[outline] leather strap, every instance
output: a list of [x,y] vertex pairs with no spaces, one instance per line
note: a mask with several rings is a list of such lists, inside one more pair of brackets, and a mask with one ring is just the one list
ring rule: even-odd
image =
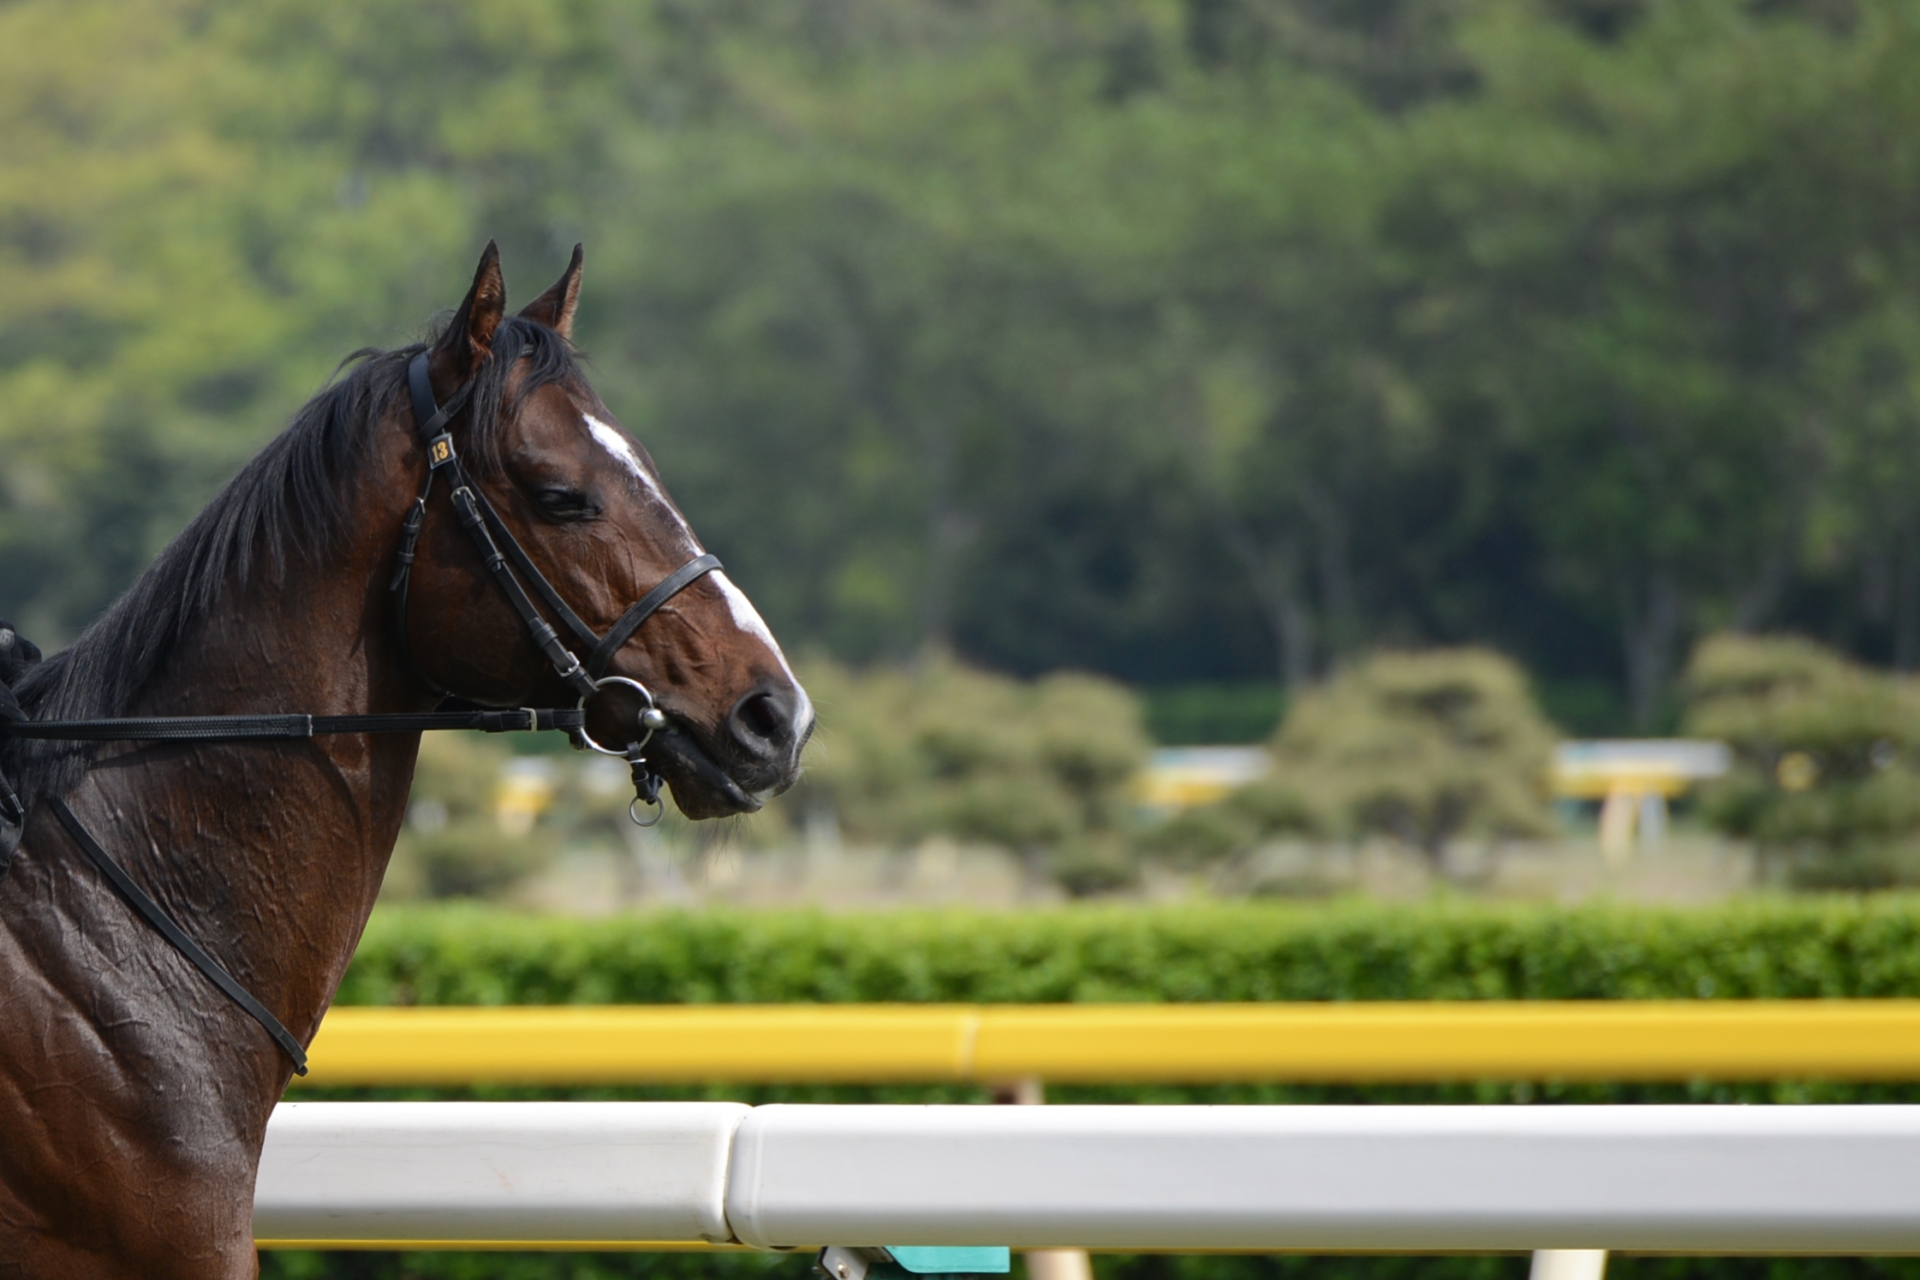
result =
[[343,734],[469,730],[491,733],[559,730],[568,732],[585,727],[585,712],[577,708],[522,708],[516,709],[316,716],[307,714],[189,717],[144,717],[71,721],[31,721],[0,724],[0,737],[80,741],[203,741],[292,740]]
[[713,554],[703,554],[672,573],[626,611],[603,638],[594,647],[585,664],[588,674],[598,680],[607,664],[638,628],[666,602],[706,573],[721,569],[721,561]]
[[482,556],[487,567],[538,648],[545,655],[559,677],[583,697],[591,696],[594,690],[591,678],[587,677],[577,657],[561,643],[557,633],[535,607],[495,542],[480,511],[485,500],[466,484],[462,484],[449,495],[459,517]]
[[364,714],[311,717],[314,736],[343,734],[427,731],[453,729],[477,730],[484,733],[566,731],[584,727],[586,714],[581,708],[513,708],[411,713]]
[[394,611],[396,638],[401,659],[415,678],[436,695],[445,695],[448,691],[420,668],[414,657],[409,635],[408,618],[410,575],[423,525],[437,470],[430,468],[421,491],[403,523],[401,541],[396,556],[396,571],[388,589],[394,596]]
[[61,799],[53,798],[47,802],[68,834],[133,909],[238,1006],[261,1025],[291,1060],[296,1075],[307,1075],[306,1050],[269,1009],[259,1002],[173,921],[166,911],[143,891],[90,834]]
[[493,506],[467,478],[462,470],[461,479],[475,495],[483,518],[519,574],[526,579],[567,628],[587,647],[597,644],[599,638],[589,625],[576,614],[537,567],[501,519]]
[[[423,351],[410,362],[408,372],[410,396],[419,434],[425,443],[445,432],[446,427],[464,408],[472,393],[474,382],[470,379],[453,394],[445,405],[436,404],[431,387],[427,352]],[[435,458],[429,448],[429,463],[442,466],[448,458]]]

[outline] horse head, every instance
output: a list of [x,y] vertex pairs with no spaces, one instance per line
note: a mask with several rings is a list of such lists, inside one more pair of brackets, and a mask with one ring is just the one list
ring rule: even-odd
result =
[[[469,398],[446,428],[469,476],[525,555],[577,618],[574,631],[606,637],[634,604],[705,552],[644,449],[624,431],[573,361],[570,337],[581,284],[580,249],[558,281],[515,316],[509,316],[497,251],[489,244],[468,295],[426,357],[434,398],[442,406],[465,392]],[[600,683],[587,705],[590,738],[617,747],[645,735],[638,726],[649,695],[658,711],[645,756],[687,817],[706,818],[756,810],[798,777],[800,753],[813,727],[813,708],[758,611],[721,569],[701,572],[595,663],[549,600],[541,614]],[[585,686],[562,679],[508,599],[451,503],[427,503],[403,619],[410,659],[423,680],[467,699],[511,707],[571,702]],[[417,473],[427,467],[419,441],[404,432]]]

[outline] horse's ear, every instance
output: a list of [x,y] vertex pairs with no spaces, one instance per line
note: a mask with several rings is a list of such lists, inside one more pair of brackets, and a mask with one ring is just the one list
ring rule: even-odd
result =
[[439,342],[435,355],[446,362],[447,370],[454,378],[464,381],[490,352],[492,340],[505,312],[506,292],[496,243],[490,240],[483,253],[471,288]]
[[572,325],[579,297],[583,259],[583,246],[575,244],[569,265],[556,283],[529,304],[519,313],[521,317],[544,324],[566,338],[570,338]]

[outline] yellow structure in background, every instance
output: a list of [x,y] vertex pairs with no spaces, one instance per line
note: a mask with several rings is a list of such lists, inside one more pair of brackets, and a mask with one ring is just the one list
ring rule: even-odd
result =
[[1066,1083],[1427,1082],[1454,1080],[1920,1080],[1920,1000],[1872,1001],[1481,1002],[1159,1005],[762,1005],[457,1008],[335,1008],[311,1046],[311,1085],[456,1085],[480,1082],[540,1084],[1001,1082],[1030,1078]]
[[1133,802],[1144,809],[1168,813],[1215,802],[1236,789],[1267,775],[1272,766],[1271,755],[1260,746],[1205,746],[1158,749],[1152,753],[1147,766],[1133,782]]
[[538,755],[512,758],[503,770],[494,796],[496,822],[503,833],[513,836],[523,836],[529,833],[537,820],[551,805],[555,793],[554,766],[550,759]]
[[[1606,861],[1617,866],[1631,857],[1636,847],[1654,849],[1664,837],[1668,802],[1700,782],[1726,774],[1730,761],[1729,749],[1719,742],[1675,739],[1567,741],[1557,747],[1552,774],[1552,789],[1557,798],[1601,801],[1600,842]],[[1146,810],[1169,813],[1218,801],[1236,789],[1265,776],[1272,767],[1271,755],[1262,747],[1175,747],[1156,751],[1134,784],[1134,801]]]
[[1656,848],[1666,832],[1667,802],[1701,781],[1725,775],[1731,760],[1727,745],[1712,741],[1647,739],[1562,742],[1556,752],[1553,780],[1555,793],[1559,798],[1601,800],[1600,841],[1603,856],[1608,863],[1617,866],[1630,858],[1636,846]]

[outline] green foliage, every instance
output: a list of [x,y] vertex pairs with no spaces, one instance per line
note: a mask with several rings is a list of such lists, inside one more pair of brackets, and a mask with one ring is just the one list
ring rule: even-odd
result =
[[446,186],[420,174],[347,198],[348,146],[337,125],[317,134],[297,119],[319,107],[322,48],[285,43],[270,60],[248,57],[247,35],[264,16],[245,7],[153,0],[9,5],[0,14],[0,181],[9,194],[0,228],[0,284],[9,300],[0,324],[0,591],[19,618],[52,640],[69,635],[135,574],[210,492],[356,345],[419,323],[444,297],[473,238]]
[[1500,839],[1550,834],[1554,826],[1545,786],[1555,735],[1531,699],[1525,675],[1507,659],[1487,651],[1464,649],[1373,655],[1297,697],[1273,742],[1274,772],[1217,803],[1181,813],[1149,837],[1149,846],[1182,862],[1207,861],[1243,852],[1265,838],[1288,834],[1347,837],[1386,835],[1418,848],[1441,870],[1449,842],[1463,835]]
[[1450,839],[1465,834],[1496,838],[1545,835],[1553,830],[1545,786],[1555,734],[1532,702],[1524,673],[1500,655],[1478,650],[1442,650],[1416,654],[1383,653],[1358,663],[1300,699],[1275,740],[1276,773],[1327,813],[1340,830],[1398,837],[1439,862]]
[[1249,852],[1263,842],[1279,836],[1325,837],[1335,834],[1325,807],[1305,794],[1289,776],[1267,777],[1236,789],[1219,801],[1184,809],[1142,835],[1142,847],[1176,867],[1189,868],[1220,862]]
[[1186,685],[1142,690],[1146,726],[1155,742],[1163,746],[1259,743],[1269,738],[1284,716],[1285,691],[1271,680],[1259,683]]
[[1886,883],[1920,876],[1920,687],[1912,679],[1871,672],[1803,639],[1721,636],[1701,644],[1687,672],[1689,733],[1726,740],[1735,752],[1734,768],[1704,793],[1703,808],[1714,825],[1786,860],[1789,872],[1801,883]]
[[498,897],[552,859],[548,831],[536,836],[531,828],[515,833],[504,830],[495,809],[509,752],[497,739],[469,733],[435,733],[423,735],[409,806],[409,820],[398,839],[383,888],[383,897],[392,900],[411,898]]
[[912,668],[856,672],[829,662],[803,664],[802,675],[822,718],[804,778],[786,807],[830,810],[850,839],[908,847],[932,836],[1002,845],[1042,862],[1075,891],[1098,891],[1128,878],[1124,839],[1128,816],[1126,788],[1149,751],[1135,699],[1119,685],[1089,676],[1058,674],[1028,683],[975,671],[931,653]]
[[532,917],[472,906],[384,908],[376,914],[339,990],[339,1004],[519,1004],[830,1002],[1000,1002],[1799,998],[1920,996],[1920,897],[1884,895],[1866,899],[1754,901],[1707,909],[1334,904],[1214,904],[1151,908],[1107,906],[1010,913],[964,910],[874,913],[671,911],[595,920]]
[[396,898],[420,896],[435,898],[497,898],[546,861],[537,842],[503,833],[489,816],[433,830],[405,832],[397,847],[382,894]]

